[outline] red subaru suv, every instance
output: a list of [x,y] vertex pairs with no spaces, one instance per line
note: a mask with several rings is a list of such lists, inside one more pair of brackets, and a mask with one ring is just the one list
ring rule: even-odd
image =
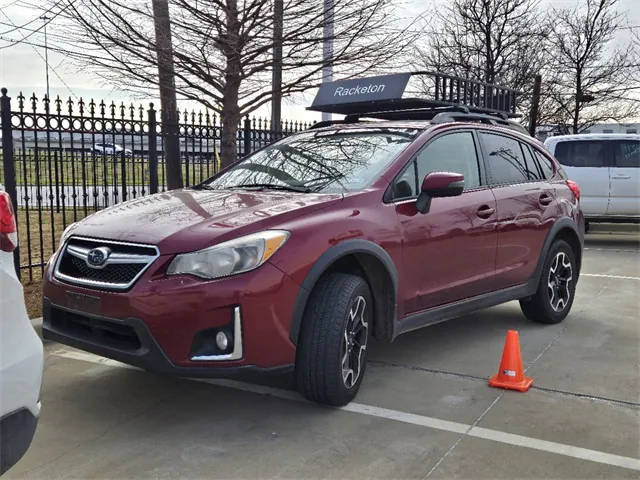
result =
[[580,270],[584,225],[577,185],[567,180],[560,166],[539,142],[498,120],[485,124],[474,121],[483,115],[456,115],[456,119],[442,112],[430,120],[402,121],[339,122],[285,138],[247,157],[198,186],[140,198],[100,211],[71,226],[64,234],[60,248],[49,261],[44,284],[44,337],[152,371],[191,376],[231,376],[260,381],[273,374],[292,373],[302,394],[318,402],[341,405],[354,398],[364,377],[370,338],[389,341],[406,332],[507,301],[518,300],[526,317],[543,324],[561,322],[570,311]]

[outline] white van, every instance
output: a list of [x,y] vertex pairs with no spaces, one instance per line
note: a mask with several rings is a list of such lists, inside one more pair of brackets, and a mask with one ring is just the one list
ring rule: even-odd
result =
[[9,196],[0,185],[0,475],[16,463],[28,449],[34,435],[40,412],[40,395],[43,366],[43,344],[30,323],[25,306],[22,286],[15,273],[13,252],[17,246],[17,237],[15,217]]
[[588,221],[623,222],[640,222],[640,135],[632,134],[580,134],[549,137],[544,144],[563,166],[568,178],[577,182],[581,192],[581,207],[585,216]]

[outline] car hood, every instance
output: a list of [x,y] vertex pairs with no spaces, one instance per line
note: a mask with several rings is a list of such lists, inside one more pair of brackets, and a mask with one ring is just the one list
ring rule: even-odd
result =
[[71,235],[157,245],[163,254],[193,251],[238,236],[269,228],[278,228],[278,224],[341,200],[341,194],[308,194],[292,192],[258,191],[219,191],[188,189],[182,189],[148,196],[122,203],[95,213],[79,222],[71,231]]

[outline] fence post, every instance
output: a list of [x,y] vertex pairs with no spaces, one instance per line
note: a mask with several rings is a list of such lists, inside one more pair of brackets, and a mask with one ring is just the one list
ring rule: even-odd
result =
[[251,123],[249,117],[244,118],[243,139],[244,144],[243,149],[243,157],[251,153]]
[[[124,149],[120,152],[121,178],[122,183],[121,188],[121,201],[123,202],[127,201],[128,194],[127,189],[126,165],[126,154]],[[133,154],[132,156],[132,164],[133,162]]]
[[157,131],[156,112],[154,109],[154,104],[150,103],[148,112],[148,148],[149,170],[149,185],[150,193],[153,194],[158,193],[158,168],[157,145]]
[[[54,152],[54,169],[55,181],[56,193],[55,197],[56,208],[56,212],[60,214],[60,176],[59,167],[58,152],[56,149]],[[60,161],[62,161],[62,149],[60,153]],[[61,150],[62,148],[60,144]]]
[[[7,89],[2,87],[0,101],[0,120],[2,131],[2,152],[3,158],[4,184],[5,190],[9,194],[17,218],[18,210],[16,176],[11,119],[11,98],[7,96]],[[19,279],[20,277],[20,266],[19,245],[14,252],[14,266]]]

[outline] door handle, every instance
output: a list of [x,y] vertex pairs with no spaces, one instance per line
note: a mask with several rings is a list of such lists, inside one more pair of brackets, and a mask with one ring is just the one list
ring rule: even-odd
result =
[[477,211],[477,216],[481,218],[485,218],[485,219],[489,217],[495,213],[495,209],[488,206],[488,205],[484,205],[480,207],[479,207]]
[[631,179],[631,176],[622,174],[620,174],[612,176],[612,179]]
[[545,193],[544,193],[540,195],[539,200],[540,204],[544,206],[550,205],[553,200],[553,198],[549,195]]

